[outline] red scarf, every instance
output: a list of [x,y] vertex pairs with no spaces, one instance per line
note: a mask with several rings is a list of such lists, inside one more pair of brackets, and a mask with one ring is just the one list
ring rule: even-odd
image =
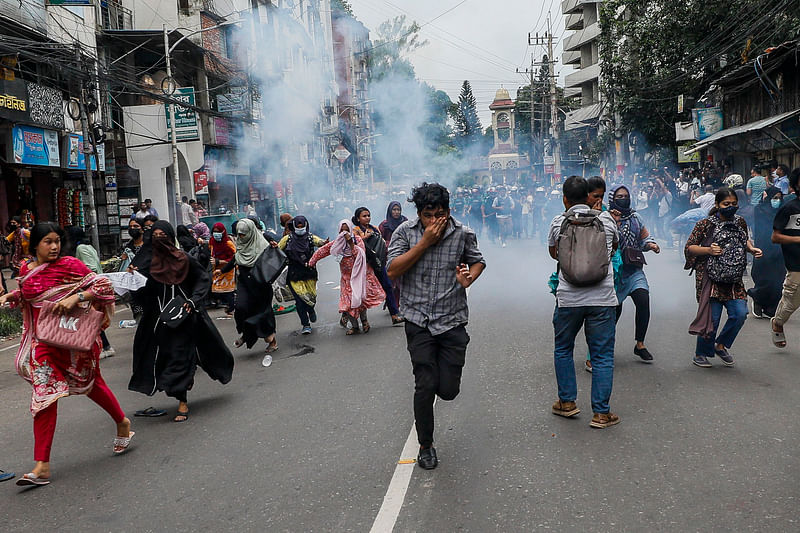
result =
[[212,233],[222,233],[222,237],[220,241],[217,241],[212,237],[210,241],[212,252],[212,257],[219,260],[229,262],[233,259],[235,251],[233,247],[230,244],[232,241],[228,235],[225,226],[220,222],[214,224],[212,231]]

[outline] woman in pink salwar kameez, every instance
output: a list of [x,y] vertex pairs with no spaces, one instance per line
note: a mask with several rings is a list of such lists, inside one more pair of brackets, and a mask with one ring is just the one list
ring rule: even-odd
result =
[[341,324],[345,327],[349,324],[346,334],[351,335],[359,333],[358,319],[360,318],[363,332],[367,333],[371,328],[367,318],[367,309],[380,305],[385,300],[385,294],[379,282],[372,269],[368,267],[364,243],[362,239],[354,234],[354,228],[351,221],[345,219],[339,223],[339,234],[335,240],[324,245],[315,252],[309,262],[310,267],[329,255],[334,255],[339,263],[341,273],[339,311],[342,315]]

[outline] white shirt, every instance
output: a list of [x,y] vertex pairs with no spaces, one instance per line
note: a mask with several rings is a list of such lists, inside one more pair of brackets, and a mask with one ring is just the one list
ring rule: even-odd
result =
[[[614,286],[614,276],[612,263],[609,259],[608,272],[604,280],[595,285],[584,287],[575,287],[564,279],[563,274],[559,269],[559,284],[556,293],[556,299],[558,307],[609,306],[617,306],[618,302]],[[619,241],[617,223],[608,212],[602,212],[599,217],[603,224],[606,235],[607,250],[610,258],[613,252],[614,243]],[[549,247],[557,246],[561,226],[565,219],[565,212],[555,217],[551,223],[549,235]],[[586,205],[580,204],[572,207],[575,212],[585,212],[591,209]]]
[[640,211],[648,208],[648,195],[645,190],[641,190],[637,195],[636,200],[636,209]]
[[714,206],[715,204],[715,196],[713,192],[709,192],[702,195],[695,199],[695,204],[699,205],[707,214]]

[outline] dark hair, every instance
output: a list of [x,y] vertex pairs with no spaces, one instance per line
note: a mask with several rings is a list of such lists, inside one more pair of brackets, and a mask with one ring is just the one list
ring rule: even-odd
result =
[[575,204],[586,203],[588,199],[589,188],[586,180],[580,176],[574,175],[566,179],[562,187],[562,191],[564,196],[569,203],[575,205]]
[[143,201],[146,203],[152,203],[152,200],[149,198],[148,198]]
[[80,226],[68,226],[63,229],[66,237],[66,238],[62,243],[62,255],[75,256],[78,244],[82,244],[86,237],[85,231]]
[[186,196],[182,196],[181,201],[185,203],[188,201],[188,197]]
[[788,166],[784,164],[780,164],[776,167],[781,170],[783,170],[782,171],[784,175],[788,175],[790,172],[790,170]]
[[738,197],[733,189],[728,187],[722,187],[718,189],[715,195],[715,204],[709,212],[709,216],[716,214],[719,210],[716,204],[718,204],[726,199],[726,198],[733,197],[738,199]]
[[793,189],[797,194],[798,190],[798,181],[800,181],[800,167],[794,169],[791,173],[789,177],[789,184],[792,190]]
[[606,190],[606,182],[602,177],[598,176],[592,176],[586,180],[587,182],[588,192],[592,192],[601,189],[604,191]]
[[366,207],[360,207],[355,210],[354,216],[350,219],[356,227],[360,226],[360,224],[359,220],[362,213],[366,211],[371,213],[369,209]]
[[39,222],[30,230],[29,245],[29,249],[34,257],[37,257],[36,249],[44,237],[51,233],[56,233],[61,238],[62,242],[61,250],[59,256],[62,256],[64,251],[64,247],[66,243],[66,236],[64,230],[57,224],[53,222]]
[[418,213],[425,209],[435,209],[439,207],[446,209],[450,208],[449,203],[450,195],[447,189],[443,186],[437,183],[430,183],[424,182],[420,186],[413,188],[409,201],[415,204]]
[[146,216],[145,216],[142,222],[142,225],[144,225],[144,222],[149,222],[147,221],[156,222],[160,219],[156,216],[151,214]]

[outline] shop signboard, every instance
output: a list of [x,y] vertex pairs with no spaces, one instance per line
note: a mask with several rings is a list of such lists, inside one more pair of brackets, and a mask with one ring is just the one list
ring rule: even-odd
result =
[[205,195],[209,195],[208,184],[208,177],[206,171],[195,171],[194,174],[195,194],[198,195],[200,194]]
[[678,153],[678,163],[700,163],[700,151],[695,151],[694,153],[686,155],[685,151],[692,149],[693,143],[691,142],[679,144],[677,149]]
[[219,117],[214,117],[213,119],[216,142],[217,145],[225,145],[223,146],[231,145],[231,129],[229,121],[227,119]]
[[[199,124],[197,114],[194,110],[177,105],[174,106],[176,138],[178,142],[195,140],[199,140]],[[195,96],[193,87],[178,88],[173,96],[174,99],[192,106],[195,106]],[[165,111],[168,136],[168,140],[171,140],[171,125],[169,109],[169,105],[165,104]]]
[[86,170],[86,160],[87,155],[90,159],[91,169],[97,171],[97,159],[99,159],[100,165],[100,171],[105,171],[105,146],[101,143],[96,146],[97,150],[97,158],[90,154],[84,154],[84,145],[83,136],[78,134],[68,134],[66,141],[65,155],[66,168],[74,170]]
[[216,96],[217,106],[217,110],[222,113],[227,113],[233,116],[244,116],[245,113],[248,107],[248,94],[245,88],[239,88],[237,91],[235,87],[230,93],[220,94]]
[[69,7],[82,6],[93,6],[93,0],[46,0],[46,5],[57,6]]
[[723,117],[721,107],[715,107],[692,109],[695,138],[698,140],[702,140],[722,130],[723,124]]
[[30,118],[28,94],[25,81],[19,80],[6,80],[0,79],[0,118],[6,119],[13,122],[28,122]]
[[59,141],[57,132],[34,127],[17,125],[12,129],[13,141],[14,163],[28,165],[60,167]]

